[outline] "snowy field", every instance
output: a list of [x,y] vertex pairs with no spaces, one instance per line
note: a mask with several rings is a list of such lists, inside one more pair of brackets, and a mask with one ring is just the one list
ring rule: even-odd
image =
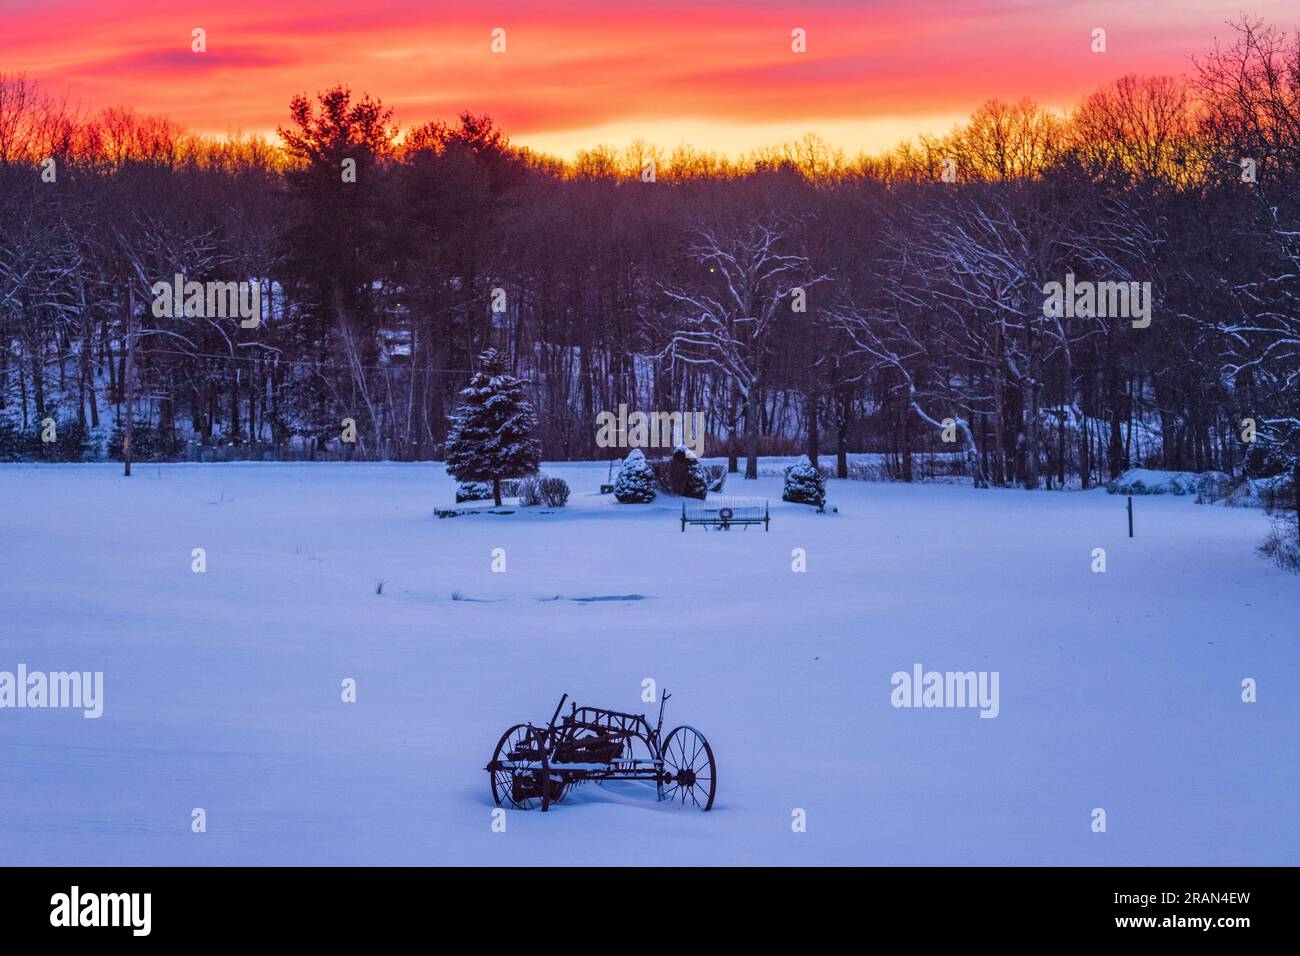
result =
[[[831,515],[780,502],[780,479],[728,480],[728,492],[772,499],[772,531],[679,532],[677,498],[624,507],[596,494],[605,464],[546,466],[574,487],[568,508],[435,519],[433,509],[452,507],[454,483],[437,464],[139,465],[129,481],[116,465],[0,466],[0,669],[104,671],[104,715],[95,721],[74,710],[0,710],[0,864],[1300,864],[1300,582],[1253,553],[1266,528],[1259,511],[1195,505],[1189,497],[1135,498],[1137,537],[1127,539],[1123,499],[1106,495],[831,481]],[[509,811],[506,833],[494,833],[485,763],[504,728],[519,721],[545,722],[563,691],[580,702],[642,713],[641,681],[648,676],[672,693],[664,728],[688,722],[708,735],[720,767],[715,811],[659,805],[628,788],[580,787],[550,813]],[[999,711],[893,708],[891,674],[924,669],[999,673]],[[806,549],[807,573],[791,573],[792,548]],[[206,549],[207,573],[191,573],[191,550]],[[1257,680],[1259,702],[1242,703],[1241,681]],[[207,833],[191,833],[191,810],[206,810]],[[1107,549],[1107,573],[1090,571],[1096,547]],[[345,677],[357,680],[357,703],[340,700]],[[491,571],[492,549],[506,549],[507,572]],[[1105,808],[1107,832],[1092,832],[1092,809]],[[807,832],[791,832],[793,809],[806,811]]]

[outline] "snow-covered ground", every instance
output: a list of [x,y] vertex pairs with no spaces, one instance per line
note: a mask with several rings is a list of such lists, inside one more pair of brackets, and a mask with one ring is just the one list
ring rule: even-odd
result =
[[[127,481],[117,465],[0,466],[0,669],[104,671],[103,718],[65,710],[0,709],[0,864],[1300,864],[1300,582],[1253,553],[1266,527],[1258,511],[1195,505],[1190,497],[1135,498],[1137,537],[1127,539],[1123,499],[1102,492],[1058,493],[832,481],[829,515],[780,502],[780,479],[729,480],[727,492],[772,499],[772,531],[679,532],[677,499],[623,507],[597,495],[605,464],[547,466],[574,486],[567,509],[435,519],[433,509],[452,507],[453,483],[436,464],[139,465]],[[688,722],[706,733],[720,762],[717,807],[709,814],[587,785],[550,812],[508,812],[506,833],[494,833],[485,761],[508,724],[548,719],[562,691],[585,703],[640,712],[643,678],[672,693],[665,726]],[[1000,701],[995,720],[970,709],[904,709],[891,706],[891,675],[917,665],[936,671],[997,671]],[[207,573],[191,573],[192,549],[206,549]],[[206,810],[207,833],[191,833],[191,810]],[[1242,703],[1242,679],[1257,681],[1258,703]],[[357,703],[341,702],[341,681],[357,680]],[[807,573],[791,572],[793,548],[806,550]],[[491,571],[493,548],[506,549],[506,573]],[[1107,832],[1092,832],[1093,808],[1106,810]],[[1091,571],[1097,547],[1107,549],[1107,572]],[[806,811],[807,832],[791,831],[794,809]]]

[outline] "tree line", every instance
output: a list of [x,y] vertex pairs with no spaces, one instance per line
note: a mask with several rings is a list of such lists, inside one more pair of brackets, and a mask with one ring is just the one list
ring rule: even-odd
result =
[[[440,459],[455,407],[481,353],[495,348],[509,371],[527,382],[546,459],[609,457],[595,442],[598,413],[626,407],[704,413],[710,450],[755,477],[759,454],[801,452],[830,459],[843,477],[851,450],[884,452],[899,478],[911,480],[917,452],[948,453],[977,484],[1053,487],[1104,482],[1133,465],[1262,475],[1296,467],[1300,435],[1300,44],[1295,36],[1244,18],[1231,41],[1198,58],[1185,78],[1124,76],[1091,94],[1064,116],[1025,102],[988,102],[948,136],[923,137],[882,155],[847,157],[814,136],[733,159],[685,147],[595,148],[566,163],[513,145],[489,117],[470,115],[402,130],[382,100],[341,87],[293,99],[277,140],[194,137],[169,120],[118,108],[84,116],[22,75],[0,76],[0,452],[47,457],[119,454],[128,400],[138,454],[170,459],[218,448],[231,454]],[[179,274],[192,281],[258,282],[264,314],[256,328],[202,313],[155,317],[153,285]],[[1109,290],[1112,308],[1047,309],[1044,289],[1064,282]],[[1122,290],[1149,295],[1147,325],[1113,304]],[[355,443],[342,442],[344,418],[354,423]],[[59,440],[39,440],[51,420]]]

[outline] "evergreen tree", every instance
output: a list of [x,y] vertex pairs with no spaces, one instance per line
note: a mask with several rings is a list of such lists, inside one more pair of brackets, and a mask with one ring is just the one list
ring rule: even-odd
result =
[[501,506],[501,479],[533,474],[540,464],[540,443],[530,435],[537,423],[534,410],[524,394],[524,382],[504,372],[503,364],[495,349],[490,349],[479,358],[479,369],[461,393],[463,400],[454,417],[446,444],[447,471],[459,481],[491,481],[495,506]]
[[655,476],[641,449],[635,447],[620,468],[614,484],[614,494],[619,503],[646,503],[655,499]]
[[810,459],[805,455],[795,464],[786,468],[783,500],[791,502],[815,504],[820,510],[825,505],[825,480],[818,469],[812,465]]

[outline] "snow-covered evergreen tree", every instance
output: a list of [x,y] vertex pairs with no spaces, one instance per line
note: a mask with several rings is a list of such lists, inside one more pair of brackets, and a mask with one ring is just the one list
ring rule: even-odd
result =
[[467,501],[485,500],[492,497],[492,487],[484,482],[462,482],[457,487],[455,494],[455,499],[458,504]]
[[524,392],[524,382],[506,372],[496,349],[489,349],[479,358],[479,367],[462,393],[463,402],[456,411],[446,445],[447,471],[459,481],[491,481],[495,505],[501,506],[501,479],[532,474],[540,464],[540,443],[530,435],[537,423],[534,411]]
[[795,464],[788,467],[785,471],[785,479],[783,501],[814,504],[820,509],[825,505],[825,480],[817,468],[813,466],[806,454]]
[[620,503],[644,503],[652,501],[656,496],[654,474],[641,449],[635,447],[620,468],[614,484],[614,495]]

